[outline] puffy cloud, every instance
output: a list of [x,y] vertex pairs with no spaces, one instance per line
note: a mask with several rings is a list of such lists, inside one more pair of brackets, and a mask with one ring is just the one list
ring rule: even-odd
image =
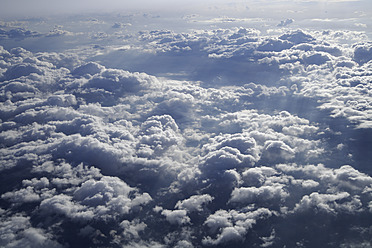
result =
[[270,200],[279,200],[279,201],[287,197],[288,193],[283,189],[283,185],[274,185],[272,186],[263,186],[256,188],[257,187],[252,187],[244,188],[246,187],[239,188],[235,188],[231,194],[231,198],[229,202],[234,203],[234,202],[247,203],[253,203],[261,201],[266,202]]
[[203,149],[207,152],[220,149],[224,147],[230,147],[238,149],[241,153],[246,154],[251,154],[253,158],[251,158],[257,160],[259,156],[258,154],[256,141],[251,137],[248,136],[244,134],[237,133],[235,134],[229,134],[213,137],[215,138],[211,139],[209,143],[203,146]]
[[14,202],[20,201],[21,202],[28,202],[37,201],[40,199],[39,195],[34,193],[32,188],[30,187],[31,188],[22,189],[14,193],[12,193],[8,192],[2,195],[2,198],[8,199]]
[[55,28],[52,30],[48,32],[50,33],[46,34],[46,37],[56,37],[68,35],[73,35],[73,33],[59,28]]
[[248,136],[240,134],[236,134],[230,135],[228,134],[224,136],[218,136],[212,139],[209,144],[206,144],[203,148],[206,154],[203,158],[202,163],[199,167],[203,170],[222,170],[231,169],[239,167],[243,167],[252,166],[259,158],[259,151],[256,145],[255,140]]
[[235,168],[252,166],[254,162],[251,155],[246,155],[241,153],[238,149],[230,147],[224,147],[216,151],[211,152],[203,158],[203,162],[200,166],[201,170],[210,171],[217,171],[231,169]]
[[140,237],[139,234],[141,232],[147,227],[146,224],[137,220],[130,221],[126,220],[125,220],[120,223],[121,228],[123,228],[123,234],[126,238],[130,240],[135,239]]
[[182,241],[179,241],[175,247],[178,248],[192,248],[195,246],[191,245],[193,244],[185,240],[180,240]]
[[321,65],[326,63],[326,62],[330,60],[329,56],[326,54],[318,52],[319,53],[309,54],[304,54],[302,57],[302,61],[303,59],[304,63],[309,64]]
[[264,219],[269,217],[273,214],[269,210],[264,208],[260,208],[252,211],[248,211],[240,212],[234,210],[228,211],[224,210],[220,210],[216,212],[208,217],[204,224],[207,225],[211,232],[212,233],[216,233],[216,231],[221,231],[217,235],[215,239],[209,236],[205,237],[203,240],[203,244],[208,245],[217,245],[227,243],[233,241],[239,241],[244,240],[244,237],[248,230],[252,228],[260,219]]
[[294,158],[295,152],[294,150],[282,141],[275,141],[269,140],[265,142],[263,153],[262,155],[264,159],[266,159],[270,161],[277,161],[282,162]]
[[1,38],[14,39],[23,39],[27,38],[40,36],[41,34],[35,31],[28,30],[23,28],[17,28],[8,30],[0,29],[0,36]]
[[180,210],[170,210],[166,209],[162,211],[161,214],[165,216],[167,221],[171,224],[178,225],[186,224],[190,222],[190,218],[187,215],[187,211],[182,209]]
[[2,216],[1,220],[0,229],[0,245],[4,247],[20,247],[18,246],[27,247],[56,247],[54,248],[64,247],[63,245],[52,239],[50,234],[44,232],[44,230],[37,228],[31,226],[30,218],[22,216],[12,216],[8,217]]
[[[343,203],[338,203],[338,201],[344,200],[344,199],[349,197],[350,196],[347,192],[343,192],[336,194],[320,194],[316,192],[315,192],[308,196],[304,196],[299,203],[295,205],[294,211],[303,211],[309,209],[316,209],[319,211],[332,212],[330,213],[335,212],[335,210],[343,207]],[[352,204],[350,211],[352,212],[357,211],[361,204],[360,201],[356,199],[356,201],[353,201]],[[348,207],[347,210],[349,210]]]
[[277,39],[269,38],[260,44],[257,49],[259,51],[264,51],[269,52],[267,51],[279,52],[290,48],[293,46],[292,43],[284,39]]
[[291,175],[295,175],[300,174],[304,176],[309,179],[315,180],[317,182],[322,185],[327,185],[325,188],[327,189],[336,187],[338,190],[347,192],[352,193],[356,191],[360,193],[371,183],[371,177],[368,175],[359,171],[348,165],[341,166],[340,168],[334,169],[328,168],[323,165],[324,164],[299,166],[295,164],[280,164],[276,166],[279,170],[283,171],[287,174]]
[[131,23],[125,23],[115,22],[112,26],[112,28],[118,29],[119,28],[124,28],[129,26],[133,26],[132,25]]
[[[122,94],[126,92],[136,92],[140,90],[159,86],[160,84],[156,78],[143,73],[131,73],[126,71],[114,69],[107,69],[91,78],[89,81],[84,84],[84,87],[90,89],[94,88],[99,89],[118,94]],[[77,72],[74,73],[90,73],[101,70],[99,68],[95,69],[93,64],[88,64],[84,66],[79,68]]]
[[17,203],[38,202],[42,199],[43,199],[52,195],[53,195],[54,191],[52,190],[44,189],[44,186],[42,190],[35,189],[35,187],[29,186],[26,187],[14,192],[9,192],[5,193],[1,196],[3,199],[7,199],[11,202]]
[[48,62],[59,68],[63,67],[68,69],[71,70],[78,67],[82,62],[78,55],[74,53],[63,53],[47,52],[49,53],[43,52],[41,52],[36,54],[36,58],[41,61],[46,62]]
[[371,60],[372,58],[372,44],[370,43],[366,43],[362,44],[356,44],[354,47],[354,58],[359,64],[363,64]]
[[136,191],[118,178],[105,176],[98,181],[91,179],[85,182],[76,190],[72,196],[68,195],[60,194],[44,200],[41,202],[40,207],[45,213],[52,213],[63,214],[70,218],[80,220],[90,220],[94,218],[101,219],[115,218],[118,215],[124,215],[136,210],[140,209],[140,206],[146,204],[153,199],[147,193],[141,194],[136,193],[129,197],[129,192]]
[[46,214],[53,214],[53,213],[67,216],[67,217],[79,220],[89,220],[94,218],[94,214],[93,212],[88,210],[83,206],[79,204],[72,201],[72,197],[67,195],[59,194],[47,199],[43,200],[40,205],[40,209]]
[[182,210],[183,209],[187,210],[188,212],[197,211],[202,211],[202,206],[212,201],[213,199],[214,198],[207,194],[203,194],[205,195],[194,195],[187,199],[181,200],[183,201],[178,201],[175,207]]
[[94,75],[100,73],[104,68],[104,67],[94,62],[89,62],[89,63],[82,65],[74,69],[71,73],[72,75],[77,76]]
[[181,143],[183,139],[179,133],[178,127],[174,120],[171,116],[167,115],[160,116],[153,116],[147,119],[141,126],[139,142],[138,149],[138,154],[141,155],[150,156],[154,154],[160,154],[168,149],[173,146]]
[[275,238],[275,229],[273,229],[270,235],[271,236],[265,237],[261,237],[261,240],[265,242],[264,243],[260,245],[262,246],[260,247],[269,247],[273,245]]
[[[307,243],[311,246],[333,244],[343,246],[358,239],[363,242],[370,224],[369,220],[358,222],[359,217],[371,214],[371,179],[368,168],[359,164],[368,163],[369,154],[360,152],[368,149],[370,122],[370,48],[363,33],[343,31],[317,31],[278,29],[262,32],[252,28],[232,28],[179,32],[168,30],[141,31],[135,35],[130,33],[134,25],[116,33],[108,31],[115,21],[137,23],[134,19],[150,17],[124,16],[119,20],[114,17],[107,22],[95,20],[88,21],[97,28],[86,37],[96,37],[96,45],[57,53],[45,52],[33,53],[21,48],[9,49],[0,48],[0,141],[1,166],[0,181],[1,245],[18,246],[59,247],[58,241],[71,246],[169,247],[225,246],[269,247]],[[327,233],[327,238],[312,239],[308,230]],[[151,72],[159,76],[127,71],[119,68]],[[165,79],[161,76],[186,79],[182,81]],[[58,28],[52,35],[63,35],[64,31]],[[338,230],[328,229],[337,222]],[[64,35],[53,39],[69,39]],[[119,42],[121,48],[110,43]],[[296,229],[287,228],[296,224]],[[99,26],[105,26],[105,33]]]
[[27,76],[31,74],[32,73],[38,74],[40,75],[44,73],[36,66],[37,65],[27,63],[29,64],[20,64],[10,67],[4,74],[5,79],[8,80],[24,76]]
[[282,21],[276,26],[280,27],[284,27],[289,25],[294,22],[294,19],[289,18],[284,21]]
[[306,33],[301,30],[297,30],[295,31],[291,31],[287,33],[280,36],[279,38],[283,40],[287,40],[295,44],[308,43],[315,40],[315,38],[311,35]]
[[244,184],[248,185],[257,186],[261,186],[265,182],[267,178],[274,175],[278,173],[275,169],[269,167],[263,166],[261,167],[256,167],[247,169],[242,172],[242,179],[244,183]]
[[74,198],[79,201],[86,205],[96,206],[101,205],[115,197],[121,196],[128,197],[129,192],[133,190],[128,185],[117,178],[111,177],[103,177],[100,181],[96,181],[92,179],[87,181],[83,183],[79,189],[74,193]]

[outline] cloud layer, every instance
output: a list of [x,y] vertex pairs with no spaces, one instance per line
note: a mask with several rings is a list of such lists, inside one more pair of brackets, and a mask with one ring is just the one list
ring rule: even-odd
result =
[[[371,133],[371,86],[372,46],[365,36],[346,31],[316,31],[277,29],[265,34],[254,28],[232,28],[228,29],[196,30],[181,33],[165,30],[142,31],[133,36],[136,45],[127,49],[141,52],[137,58],[157,58],[163,63],[148,69],[160,74],[162,66],[166,68],[176,61],[175,71],[182,67],[189,80],[177,80],[124,70],[103,65],[89,55],[89,51],[82,57],[69,53],[30,52],[22,48],[0,49],[0,131],[0,186],[1,204],[0,245],[7,247],[27,246],[32,247],[102,246],[121,247],[200,247],[207,246],[230,247],[242,246],[263,247],[314,247],[318,246],[347,247],[370,245],[372,200],[372,173],[367,165],[371,160],[368,150]],[[119,50],[111,50],[101,54],[101,60],[117,54]],[[24,39],[30,33],[18,32]],[[288,19],[281,26],[292,24]]]

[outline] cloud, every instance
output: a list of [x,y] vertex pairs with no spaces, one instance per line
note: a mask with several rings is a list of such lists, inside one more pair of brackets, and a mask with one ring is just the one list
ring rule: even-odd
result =
[[85,182],[71,195],[59,194],[46,199],[40,203],[40,207],[44,214],[51,214],[55,213],[64,215],[69,218],[77,220],[86,221],[93,219],[103,219],[116,218],[116,216],[124,215],[139,209],[141,205],[147,204],[152,199],[148,193],[140,194],[135,193],[129,198],[129,193],[136,190],[131,188],[119,179],[114,177],[103,177],[98,181],[91,179]]
[[268,160],[271,161],[285,161],[294,158],[295,153],[293,149],[281,141],[273,141],[269,140],[265,142],[263,154],[263,158]]
[[195,195],[190,197],[190,198],[182,200],[183,201],[178,201],[175,207],[182,210],[183,209],[187,210],[188,212],[197,211],[202,211],[202,209],[203,205],[207,204],[213,200],[213,199],[214,198],[207,194],[203,194],[205,195]]
[[358,44],[354,46],[354,58],[359,64],[363,64],[371,60],[372,58],[372,45],[369,43],[366,43],[362,44]]
[[37,201],[41,198],[40,197],[39,195],[34,193],[31,187],[30,188],[22,189],[18,191],[13,194],[9,192],[6,193],[2,195],[2,198],[7,199],[7,198],[14,202],[28,202]]
[[49,234],[44,232],[44,230],[37,228],[32,228],[29,217],[19,216],[12,216],[7,218],[3,216],[1,221],[0,228],[0,244],[5,247],[15,247],[19,246],[36,247],[62,247],[64,246],[56,241],[51,239]]
[[295,31],[291,31],[287,33],[280,36],[279,35],[279,39],[283,40],[287,40],[295,44],[308,43],[309,43],[315,40],[315,38],[310,34],[308,34],[301,30],[297,30]]
[[35,31],[27,30],[23,28],[14,28],[16,29],[11,29],[7,31],[2,29],[0,29],[0,37],[3,39],[23,39],[41,36],[41,34]]
[[140,237],[139,234],[141,232],[148,226],[142,222],[137,221],[139,220],[127,221],[129,220],[125,220],[120,223],[120,225],[124,230],[123,232],[124,236],[129,239],[138,238]]
[[71,73],[75,76],[83,76],[88,75],[92,76],[101,72],[104,68],[104,67],[98,64],[93,62],[89,62],[89,63],[82,65],[74,69]]
[[277,199],[275,200],[280,199],[279,200],[288,196],[288,193],[284,190],[283,189],[283,185],[275,185],[273,186],[262,186],[258,188],[254,187],[244,188],[246,187],[240,188],[235,188],[231,194],[231,198],[229,202],[233,203],[235,202],[248,203],[252,203],[260,201],[264,201],[267,202],[268,200]]
[[36,66],[32,64],[21,64],[10,68],[4,73],[5,79],[8,80],[24,76],[27,76],[33,73],[41,75],[43,72]]
[[256,167],[247,169],[242,172],[242,179],[244,182],[243,184],[258,186],[259,186],[263,185],[267,178],[276,174],[278,172],[274,169],[269,167],[261,166],[263,167]]
[[[319,210],[317,211],[334,212],[334,208],[339,208],[343,205],[336,202],[343,199],[349,197],[349,194],[345,192],[334,195],[335,194],[319,194],[315,192],[316,193],[313,193],[309,196],[304,196],[294,209],[294,211],[303,211],[304,209],[315,208]],[[357,200],[355,208],[356,207],[357,208],[360,203]],[[354,211],[357,209],[351,209]]]
[[69,218],[85,220],[93,219],[94,215],[93,211],[86,210],[85,207],[77,203],[72,202],[72,197],[67,195],[64,195],[60,194],[47,199],[41,202],[40,207],[41,210],[46,214],[53,214],[64,215]]
[[238,167],[243,167],[252,166],[252,156],[242,154],[238,149],[229,147],[224,147],[219,150],[209,153],[204,159],[204,163],[201,165],[201,169],[207,172],[231,169]]
[[304,54],[302,58],[303,61],[307,64],[311,64],[320,65],[324,64],[328,61],[330,60],[329,56],[325,54],[320,53],[316,53],[314,54]]
[[187,214],[186,210],[168,210],[166,209],[162,211],[161,214],[165,216],[167,221],[171,224],[175,225],[179,225],[186,224],[190,222],[190,218],[187,215]]
[[67,36],[73,35],[73,33],[62,29],[56,28],[52,30],[47,34],[46,33],[46,37],[56,37],[68,35]]
[[92,78],[86,83],[84,85],[85,88],[93,88],[105,90],[109,92],[115,93],[122,94],[127,91],[128,92],[133,92],[137,91],[146,87],[156,87],[157,83],[157,79],[148,75],[144,74],[136,73],[130,73],[125,71],[112,69],[107,69],[102,72],[98,75],[96,75]]
[[259,219],[264,219],[269,217],[273,214],[267,209],[262,208],[256,210],[239,213],[234,210],[229,211],[221,210],[218,211],[208,217],[204,224],[207,225],[211,232],[214,233],[218,230],[222,231],[217,235],[215,239],[208,236],[203,239],[203,245],[217,245],[227,243],[233,241],[241,241],[248,230],[253,227]]
[[176,123],[171,116],[167,115],[162,116],[152,116],[141,125],[140,137],[139,141],[138,154],[147,156],[147,155],[151,156],[154,154],[160,154],[168,149],[173,146],[182,143],[182,138],[179,133],[178,127]]
[[285,27],[293,23],[294,21],[294,19],[289,18],[284,21],[282,21],[276,26],[281,27]]
[[[120,35],[111,29],[116,17],[109,20],[91,20],[97,29],[87,35],[102,34],[99,25],[106,26],[105,39],[94,41],[105,50],[99,55],[88,48],[57,52],[31,52],[22,48],[0,49],[0,142],[0,182],[1,244],[11,247],[35,244],[39,247],[81,246],[160,247],[235,246],[257,247],[332,244],[339,246],[368,241],[369,220],[358,221],[371,212],[372,192],[370,170],[363,164],[369,164],[370,110],[370,77],[369,44],[362,33],[343,31],[326,31],[278,29],[262,32],[255,28],[229,27],[176,32],[169,30],[145,30],[128,36],[124,51],[111,46]],[[119,58],[127,60],[127,64],[111,66],[103,62],[108,58]],[[131,22],[133,30],[140,16],[121,16],[120,23]],[[154,72],[155,76],[145,72],[132,72],[136,68]],[[184,80],[164,78],[176,75]],[[129,63],[131,71],[124,69]]]

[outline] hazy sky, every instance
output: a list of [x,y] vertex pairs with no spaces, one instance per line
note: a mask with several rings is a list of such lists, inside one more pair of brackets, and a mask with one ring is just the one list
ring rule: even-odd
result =
[[[2,3],[1,14],[11,15],[38,14],[65,13],[72,13],[88,11],[106,11],[119,10],[148,9],[162,9],[167,8],[182,7],[199,2],[195,0],[189,0],[181,3],[178,0],[176,5],[175,1],[163,0],[158,1],[140,0],[135,1],[121,0],[108,0],[104,1],[98,0],[81,0],[77,1],[71,0],[62,1],[50,0],[52,1],[42,0],[29,1],[27,0],[4,0]],[[207,3],[212,1],[203,1]]]
[[239,10],[264,8],[273,12],[279,12],[283,10],[290,11],[305,12],[306,15],[315,15],[322,11],[332,12],[330,14],[343,16],[355,12],[355,8],[361,11],[369,11],[372,6],[372,2],[365,0],[297,0],[293,1],[283,0],[276,0],[272,1],[262,0],[237,1],[229,0],[217,0],[213,1],[209,0],[200,1],[194,0],[181,1],[159,0],[155,1],[145,0],[127,1],[129,0],[108,0],[104,1],[98,0],[81,0],[77,1],[71,0],[60,1],[52,0],[35,0],[31,1],[27,0],[1,0],[0,14],[4,17],[15,16],[21,16],[48,15],[60,13],[77,13],[103,11],[147,10],[162,11],[183,11],[191,10],[200,11],[223,10],[227,11],[232,9]]

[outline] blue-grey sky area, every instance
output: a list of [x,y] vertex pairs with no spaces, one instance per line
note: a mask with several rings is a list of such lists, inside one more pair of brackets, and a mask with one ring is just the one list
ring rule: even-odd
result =
[[2,0],[0,5],[0,247],[64,247],[166,248],[243,247],[318,247],[349,248],[372,247],[372,28],[371,1],[304,1],[145,1],[84,1]]
[[[2,14],[17,15],[29,14],[33,15],[63,13],[77,13],[88,12],[111,11],[146,10],[163,10],[167,11],[174,10],[178,8],[189,8],[195,5],[200,6],[200,1],[193,0],[183,1],[177,1],[161,0],[157,1],[141,0],[133,1],[109,0],[105,1],[93,0],[83,0],[75,1],[71,0],[61,1],[50,0],[52,1],[40,0],[31,1],[23,0],[4,0],[2,3]],[[206,4],[219,3],[219,1],[214,1],[206,0],[202,5]]]
[[372,3],[366,0],[299,0],[295,1],[279,0],[268,1],[264,0],[237,1],[219,0],[212,1],[210,0],[199,1],[193,0],[179,1],[161,0],[157,1],[141,0],[134,1],[116,0],[108,0],[104,1],[92,0],[83,0],[75,1],[71,0],[61,1],[52,0],[48,1],[44,0],[36,0],[32,1],[24,0],[2,0],[1,4],[2,6],[0,14],[8,16],[11,15],[37,15],[44,14],[52,15],[56,13],[76,13],[100,11],[125,11],[130,10],[175,11],[188,11],[192,10],[197,11],[233,11],[237,14],[239,12],[243,12],[252,8],[259,11],[268,10],[272,10],[270,16],[285,12],[289,13],[294,12],[302,13],[302,17],[316,16],[321,15],[323,11],[328,13],[329,16],[338,17],[346,17],[354,15],[353,10],[366,11],[370,11]]

